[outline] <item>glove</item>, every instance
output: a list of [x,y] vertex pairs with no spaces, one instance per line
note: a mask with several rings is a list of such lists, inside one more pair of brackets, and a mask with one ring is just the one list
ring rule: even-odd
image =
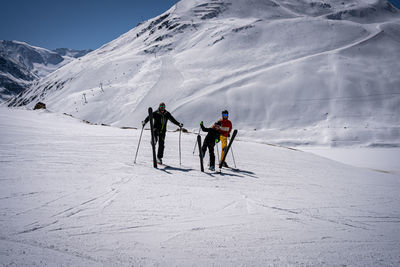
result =
[[183,127],[183,123],[180,123],[179,126],[181,129]]
[[201,120],[200,125],[203,125],[203,121],[202,122]]
[[219,139],[215,139],[215,143],[219,143],[220,140]]
[[142,121],[142,126],[144,127],[146,123],[144,122],[146,121]]

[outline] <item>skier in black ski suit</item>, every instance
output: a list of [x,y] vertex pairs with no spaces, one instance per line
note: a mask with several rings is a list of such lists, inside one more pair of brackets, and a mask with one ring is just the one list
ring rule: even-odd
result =
[[208,132],[208,133],[205,138],[204,141],[202,148],[202,155],[204,159],[204,157],[208,147],[210,159],[210,163],[209,170],[215,171],[215,158],[214,149],[215,143],[218,143],[220,139],[220,132],[221,122],[215,122],[211,128],[208,128],[204,127],[202,120],[200,123],[201,128],[204,132]]
[[[153,112],[154,128],[154,134],[155,142],[156,144],[158,140],[158,143],[157,162],[162,165],[162,161],[164,150],[164,145],[167,127],[167,124],[168,120],[169,120],[181,128],[183,127],[183,124],[178,122],[165,108],[165,103],[160,103],[159,108],[155,111]],[[142,121],[142,122],[143,128],[149,120],[149,116],[148,115],[144,121]]]

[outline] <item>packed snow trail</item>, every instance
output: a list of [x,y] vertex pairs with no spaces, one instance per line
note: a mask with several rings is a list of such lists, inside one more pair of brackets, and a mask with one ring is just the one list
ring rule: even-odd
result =
[[[239,172],[223,169],[222,173],[200,173],[198,155],[192,151],[196,138],[196,134],[182,134],[182,166],[178,163],[178,132],[167,132],[164,162],[169,166],[153,169],[149,130],[144,131],[136,165],[133,162],[140,131],[89,125],[69,117],[42,111],[15,110],[0,108],[0,260],[3,265],[31,266],[35,265],[94,266],[190,265],[251,266],[282,265],[350,265],[357,266],[400,265],[400,198],[399,194],[400,180],[398,176],[353,167],[295,150],[241,141],[239,135],[234,146]],[[228,165],[233,160],[228,156]]]

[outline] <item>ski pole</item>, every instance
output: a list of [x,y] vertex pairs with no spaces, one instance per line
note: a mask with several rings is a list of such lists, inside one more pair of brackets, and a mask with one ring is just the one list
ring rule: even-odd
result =
[[[196,147],[198,140],[197,142],[197,137],[196,140],[195,145],[193,151],[193,155],[195,152]],[[201,127],[199,127],[198,135],[200,135],[200,131]]]
[[233,146],[229,149],[231,149],[233,160],[235,168],[237,168],[236,165],[235,159],[233,151]]
[[180,127],[179,140],[179,152],[180,166],[181,164],[181,137],[182,127]]
[[139,148],[141,141],[143,131],[144,127],[144,126],[143,124],[142,128],[138,144],[136,153],[134,163],[135,165],[137,157],[139,149]]

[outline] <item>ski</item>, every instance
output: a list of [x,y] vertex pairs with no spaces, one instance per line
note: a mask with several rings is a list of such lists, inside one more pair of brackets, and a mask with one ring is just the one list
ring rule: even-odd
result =
[[197,135],[197,141],[199,150],[200,164],[201,172],[204,172],[203,158],[201,146],[201,136],[199,135]]
[[224,151],[224,155],[222,160],[219,164],[219,169],[221,169],[228,153],[233,141],[234,141],[236,134],[237,136],[237,132],[236,128],[233,132],[232,136],[227,147],[226,146],[226,151]]
[[156,168],[157,168],[157,164],[155,148],[154,133],[153,115],[153,111],[151,107],[148,108],[148,109],[150,125],[151,133],[151,142],[153,157],[153,167]]

